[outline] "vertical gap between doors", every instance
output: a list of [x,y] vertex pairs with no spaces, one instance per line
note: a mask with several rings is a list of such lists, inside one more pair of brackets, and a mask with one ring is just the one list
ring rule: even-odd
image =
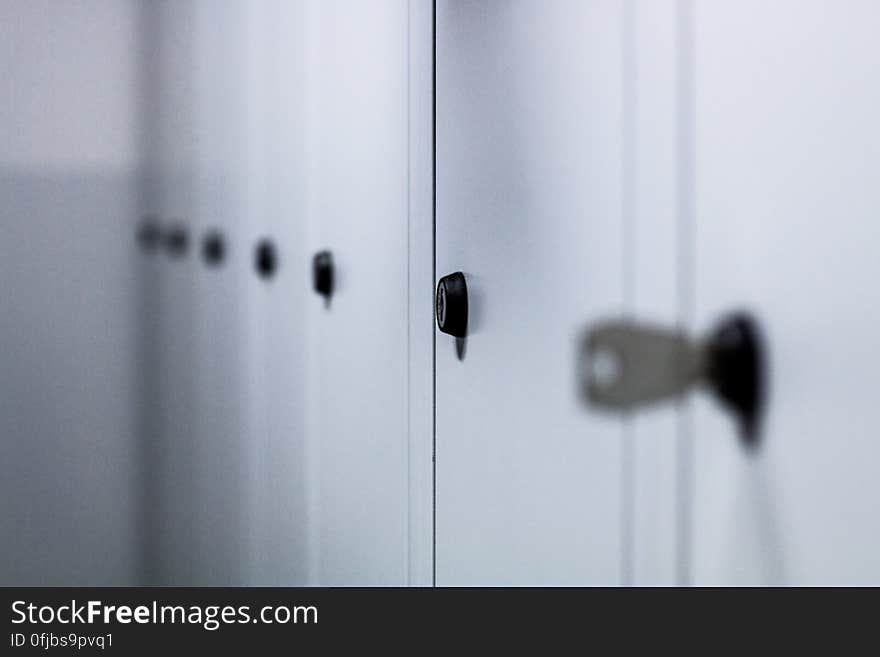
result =
[[[431,140],[432,162],[432,286],[437,279],[436,264],[437,184],[436,186],[437,156],[436,123],[436,88],[436,54],[437,50],[436,13],[436,0],[432,1],[432,53],[431,57],[432,67],[431,97],[432,109],[432,136]],[[432,331],[432,490],[432,586],[437,586],[437,552],[436,547],[437,507],[436,503],[437,483],[436,453],[437,441],[437,408],[436,326],[432,315],[431,319]]]
[[412,510],[413,504],[412,447],[412,334],[411,326],[412,310],[411,296],[412,284],[412,225],[413,221],[412,206],[412,141],[412,67],[412,36],[413,32],[412,13],[412,3],[407,3],[406,25],[407,45],[406,59],[407,63],[406,77],[407,81],[407,106],[406,110],[407,122],[407,161],[406,165],[407,177],[407,207],[406,211],[407,221],[407,241],[406,245],[407,261],[407,273],[406,288],[408,293],[407,300],[407,346],[406,361],[407,419],[406,480],[407,504],[406,508],[407,546],[406,581],[408,586],[413,586],[413,531]]

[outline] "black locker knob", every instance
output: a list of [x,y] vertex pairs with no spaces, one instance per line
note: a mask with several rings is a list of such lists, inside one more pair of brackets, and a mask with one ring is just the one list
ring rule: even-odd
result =
[[743,439],[748,444],[755,443],[759,435],[759,426],[765,400],[764,346],[760,331],[756,322],[750,315],[740,312],[726,316],[719,322],[706,341],[706,380],[714,392],[717,400],[738,418]]
[[148,216],[143,218],[138,231],[138,242],[143,251],[150,253],[155,252],[159,246],[162,240],[162,233],[160,224],[155,217]]
[[313,285],[315,292],[323,296],[328,302],[333,293],[334,287],[334,269],[332,253],[325,250],[315,254],[313,260]]
[[255,268],[260,277],[267,279],[273,276],[277,269],[278,265],[278,258],[275,246],[270,239],[263,239],[258,242],[255,248],[255,254],[254,259]]
[[456,272],[443,277],[439,280],[436,293],[436,310],[437,324],[440,331],[459,338],[464,338],[467,332],[468,316],[468,297],[465,276],[460,272]]
[[174,257],[181,257],[187,254],[189,246],[189,232],[187,226],[180,221],[171,225],[166,232],[164,239],[164,245],[167,252]]
[[202,255],[206,264],[213,267],[219,266],[222,262],[225,256],[226,249],[223,234],[218,230],[211,230],[204,236],[202,246]]

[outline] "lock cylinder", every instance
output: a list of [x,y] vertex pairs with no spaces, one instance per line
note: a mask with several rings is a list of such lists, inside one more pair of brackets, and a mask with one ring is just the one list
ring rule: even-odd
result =
[[324,297],[328,303],[334,291],[334,268],[332,252],[325,250],[314,254],[312,271],[313,275],[313,287],[316,293]]
[[467,335],[468,315],[468,297],[465,276],[460,272],[456,272],[441,278],[438,283],[435,300],[437,325],[441,332],[463,339]]

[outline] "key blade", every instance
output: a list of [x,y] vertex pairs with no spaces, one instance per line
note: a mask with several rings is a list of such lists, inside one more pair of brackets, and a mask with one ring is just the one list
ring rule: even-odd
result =
[[580,349],[580,382],[581,396],[589,405],[610,410],[624,411],[683,395],[702,376],[705,360],[702,347],[696,345],[681,331],[625,320],[612,320],[598,324],[584,333]]

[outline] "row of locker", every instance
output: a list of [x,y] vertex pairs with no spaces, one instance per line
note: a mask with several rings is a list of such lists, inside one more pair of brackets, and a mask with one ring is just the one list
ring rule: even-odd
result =
[[[872,31],[878,12],[872,3],[780,2],[405,2],[375,3],[177,3],[158,6],[166,66],[161,66],[154,179],[146,184],[145,208],[209,218],[240,244],[257,233],[283,235],[295,276],[262,289],[227,270],[228,285],[209,284],[191,272],[165,271],[150,316],[160,318],[151,345],[162,449],[150,458],[161,471],[157,486],[162,581],[359,584],[863,583],[879,575],[874,374],[880,352],[873,326],[880,313],[870,282],[877,273],[876,111],[880,108]],[[760,407],[758,379],[770,384],[757,450],[736,439],[736,427],[709,396],[687,393],[696,374],[680,371],[700,336],[736,309],[733,337],[761,332],[767,379],[748,363],[745,407]],[[646,326],[662,343],[660,361],[629,380],[664,390],[621,390],[623,413],[600,413],[582,401],[597,395],[582,370],[584,334],[643,358]],[[337,276],[331,313],[304,286],[314,252],[327,245],[333,249]],[[467,330],[436,330],[454,310],[454,272],[467,281]],[[679,375],[672,393],[657,370]],[[681,358],[669,365],[670,339]],[[645,409],[636,401],[669,398]]]
[[[141,361],[144,373],[144,531],[143,580],[154,584],[431,584],[431,554],[430,523],[430,486],[424,496],[426,511],[410,503],[410,434],[430,467],[431,431],[409,432],[411,389],[430,396],[430,369],[419,378],[408,358],[408,206],[407,59],[408,13],[406,3],[173,3],[145,4],[151,50],[141,214],[185,218],[192,236],[221,231],[228,249],[228,266],[209,268],[191,258],[168,264],[163,258],[138,258],[144,293]],[[315,255],[330,247],[333,261],[332,301],[313,293]],[[253,273],[261,258],[254,237],[264,235],[275,243],[276,272],[269,282]],[[424,330],[431,337],[430,270]]]
[[[163,229],[155,218],[145,218],[139,227],[137,239],[143,251],[152,254],[161,247],[172,257],[179,258],[188,254],[190,238],[185,224],[177,223]],[[314,291],[324,297],[329,305],[333,290],[334,273],[332,252],[324,250],[315,254],[313,258],[312,275]],[[280,257],[273,241],[268,238],[262,238],[254,245],[253,260],[254,271],[263,279],[271,279],[278,269]],[[203,236],[200,250],[203,261],[208,267],[220,267],[225,261],[229,248],[222,232],[216,229],[209,229]]]

